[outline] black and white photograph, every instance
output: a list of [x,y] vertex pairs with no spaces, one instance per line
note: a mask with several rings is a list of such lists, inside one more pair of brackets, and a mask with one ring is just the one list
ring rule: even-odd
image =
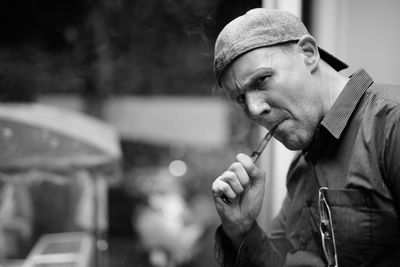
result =
[[400,267],[400,1],[389,0],[32,0],[3,0],[0,4],[0,267],[358,267]]

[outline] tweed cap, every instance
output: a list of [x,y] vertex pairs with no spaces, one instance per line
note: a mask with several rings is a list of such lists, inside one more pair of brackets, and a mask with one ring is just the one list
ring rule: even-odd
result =
[[[256,8],[251,10],[227,24],[220,33],[215,43],[214,60],[214,70],[217,81],[219,85],[222,74],[228,65],[241,55],[252,50],[257,48],[275,45],[291,41],[299,40],[303,35],[309,35],[308,31],[302,22],[296,16],[291,13],[286,11],[273,9]],[[318,47],[321,58],[335,69],[339,71],[348,67],[348,65],[319,47]]]

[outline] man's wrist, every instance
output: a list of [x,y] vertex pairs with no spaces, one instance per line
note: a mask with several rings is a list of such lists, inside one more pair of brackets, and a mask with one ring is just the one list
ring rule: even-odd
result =
[[242,224],[233,226],[229,226],[222,224],[222,228],[226,236],[230,239],[236,250],[238,249],[243,240],[244,240],[248,233],[251,229],[254,223],[255,222],[248,224]]

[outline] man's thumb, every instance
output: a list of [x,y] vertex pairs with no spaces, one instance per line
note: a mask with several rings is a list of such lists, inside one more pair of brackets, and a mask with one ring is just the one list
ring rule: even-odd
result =
[[245,154],[241,153],[236,156],[237,160],[242,164],[250,178],[250,183],[254,184],[259,182],[264,183],[265,181],[265,172],[258,168],[249,156]]

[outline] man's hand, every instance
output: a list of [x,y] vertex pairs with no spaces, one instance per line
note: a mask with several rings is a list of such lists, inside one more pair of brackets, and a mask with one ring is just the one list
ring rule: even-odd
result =
[[[220,217],[224,231],[230,238],[236,247],[238,247],[248,231],[249,231],[260,212],[261,206],[263,201],[266,172],[261,171],[253,162],[250,157],[244,154],[238,154],[236,158],[237,162],[233,163],[223,174],[216,178],[212,185],[212,190],[216,207]],[[225,196],[228,202],[222,201]]]

